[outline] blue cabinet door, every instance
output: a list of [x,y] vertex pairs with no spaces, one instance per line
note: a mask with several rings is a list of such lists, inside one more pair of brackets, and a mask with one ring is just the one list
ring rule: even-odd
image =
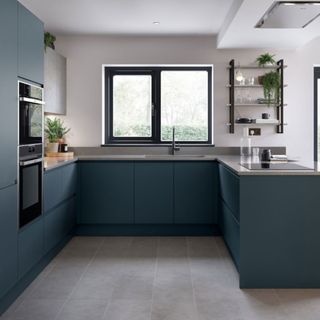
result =
[[75,213],[74,198],[72,198],[67,201],[62,202],[59,206],[46,213],[44,217],[44,222],[45,244],[45,251],[48,252],[58,244],[65,239],[66,236],[70,235],[75,225]]
[[0,298],[13,286],[18,276],[18,258],[17,254],[18,234],[17,227],[18,229],[17,216],[17,189],[16,184],[7,188],[0,190]]
[[23,6],[19,2],[18,7],[18,76],[43,85],[44,79],[44,28],[43,24],[39,19]]
[[62,196],[63,200],[65,200],[75,195],[76,194],[77,180],[77,165],[76,163],[72,163],[72,164],[61,167],[61,171],[62,187]]
[[0,0],[0,42],[1,46],[0,51],[0,95],[1,99],[0,108],[0,158],[0,166],[1,170],[0,179],[0,189],[8,186],[14,184],[17,177],[17,126],[17,111],[18,107],[17,94],[17,1],[7,0]]
[[173,224],[173,163],[167,162],[137,162],[135,165],[135,224]]
[[132,224],[134,221],[134,163],[123,161],[108,161],[104,162],[84,162],[80,163],[80,215],[79,222],[82,224]]
[[63,189],[64,189],[62,185],[62,173],[61,168],[57,168],[49,171],[46,171],[44,175],[44,211],[46,212],[50,210],[61,202],[63,198]]
[[19,278],[22,278],[27,272],[31,270],[42,257],[44,253],[44,221],[42,216],[27,225],[22,229],[20,230],[18,244],[19,270]]
[[221,199],[222,199],[232,212],[238,221],[240,221],[239,208],[239,199],[240,195],[239,188],[239,177],[227,168],[220,164],[219,167],[219,175],[220,195]]
[[217,168],[217,164],[212,162],[176,162],[174,165],[174,185],[175,201],[174,222],[178,224],[210,224],[217,223],[217,201],[218,191]]

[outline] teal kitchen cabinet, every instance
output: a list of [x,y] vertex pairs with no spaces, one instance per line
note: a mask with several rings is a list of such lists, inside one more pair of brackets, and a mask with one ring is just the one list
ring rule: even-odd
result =
[[71,164],[59,167],[45,172],[44,177],[44,211],[47,212],[59,204],[64,200],[68,199],[76,194],[77,182],[77,163],[71,163]]
[[173,224],[173,162],[154,162],[136,162],[135,167],[135,224]]
[[74,198],[69,199],[45,214],[44,218],[45,238],[45,251],[48,252],[62,241],[68,236],[72,234],[75,224],[75,196]]
[[17,203],[17,186],[15,185],[0,190],[0,299],[16,282],[18,275],[18,259],[17,250],[18,238]]
[[72,234],[76,223],[76,205],[77,171],[77,163],[72,163],[45,172],[44,177],[44,206],[45,210],[44,217],[45,251],[47,252],[53,248],[66,238],[67,236]]
[[78,223],[83,224],[134,224],[134,163],[125,161],[89,161],[87,162],[81,162],[79,174],[80,182],[80,201],[79,206],[80,214]]
[[240,220],[239,209],[239,197],[240,195],[239,190],[240,180],[238,176],[230,170],[224,166],[220,164],[219,167],[219,180],[220,190],[219,194],[221,199],[229,208],[238,221]]
[[18,76],[25,79],[41,84],[44,84],[44,25],[38,18],[22,5],[18,2]]
[[175,162],[174,165],[174,222],[177,224],[213,224],[217,223],[218,178],[217,165],[215,162],[203,162],[205,161],[189,162]]
[[18,246],[19,268],[19,278],[22,278],[26,273],[32,269],[32,267],[38,263],[44,254],[44,224],[43,217],[41,216],[35,220],[21,229],[19,233]]
[[17,130],[18,125],[17,120],[17,70],[17,2],[10,0],[1,0],[0,5],[0,41],[1,45],[0,54],[0,95],[1,99],[0,110],[1,115],[0,118],[0,166],[1,170],[0,179],[0,189],[16,183],[17,175],[17,147],[18,143]]

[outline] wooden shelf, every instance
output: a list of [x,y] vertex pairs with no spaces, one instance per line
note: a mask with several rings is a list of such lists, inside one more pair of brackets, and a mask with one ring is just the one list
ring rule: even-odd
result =
[[[281,67],[277,65],[271,66],[269,66],[261,67],[257,65],[238,65],[233,67],[235,68],[233,69],[250,69],[267,70],[272,70],[280,68]],[[287,68],[287,65],[284,65],[283,68]],[[228,66],[227,69],[229,69],[232,67]]]
[[[245,104],[246,103],[242,104],[234,104],[235,107],[281,107],[281,105],[279,104],[269,104],[271,105],[265,104],[257,104],[259,103],[255,104],[251,103]],[[230,104],[225,105],[228,107],[229,107],[232,105]],[[283,104],[282,106],[287,106],[287,104]]]
[[[258,85],[235,85],[232,87],[237,88],[263,88],[263,85],[256,84]],[[226,86],[227,88],[231,88],[232,86],[231,84],[227,84]],[[283,87],[287,87],[289,85],[285,84],[284,83]]]

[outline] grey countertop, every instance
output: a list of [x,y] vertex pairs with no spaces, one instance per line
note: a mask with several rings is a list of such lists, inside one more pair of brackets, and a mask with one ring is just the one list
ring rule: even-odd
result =
[[220,155],[188,155],[184,154],[168,155],[127,155],[109,154],[107,155],[80,155],[76,157],[67,159],[52,158],[50,159],[46,158],[45,170],[48,170],[77,161],[129,161],[217,161],[221,163],[237,174],[242,176],[259,175],[279,175],[277,176],[286,175],[320,175],[320,164],[316,162],[295,162],[298,164],[311,169],[309,170],[272,170],[268,169],[264,170],[248,170],[240,164],[240,156]]
[[78,157],[63,158],[59,157],[45,157],[44,160],[44,170],[47,171],[58,167],[72,163],[77,161],[78,159]]

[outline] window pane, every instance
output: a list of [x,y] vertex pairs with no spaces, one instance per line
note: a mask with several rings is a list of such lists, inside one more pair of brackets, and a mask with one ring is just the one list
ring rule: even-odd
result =
[[152,95],[151,91],[152,85],[152,79],[151,75],[117,75],[113,77],[113,137],[151,137],[152,133],[151,125],[152,111]]
[[208,141],[208,71],[161,71],[161,141],[172,141],[172,127],[175,126],[176,141]]

